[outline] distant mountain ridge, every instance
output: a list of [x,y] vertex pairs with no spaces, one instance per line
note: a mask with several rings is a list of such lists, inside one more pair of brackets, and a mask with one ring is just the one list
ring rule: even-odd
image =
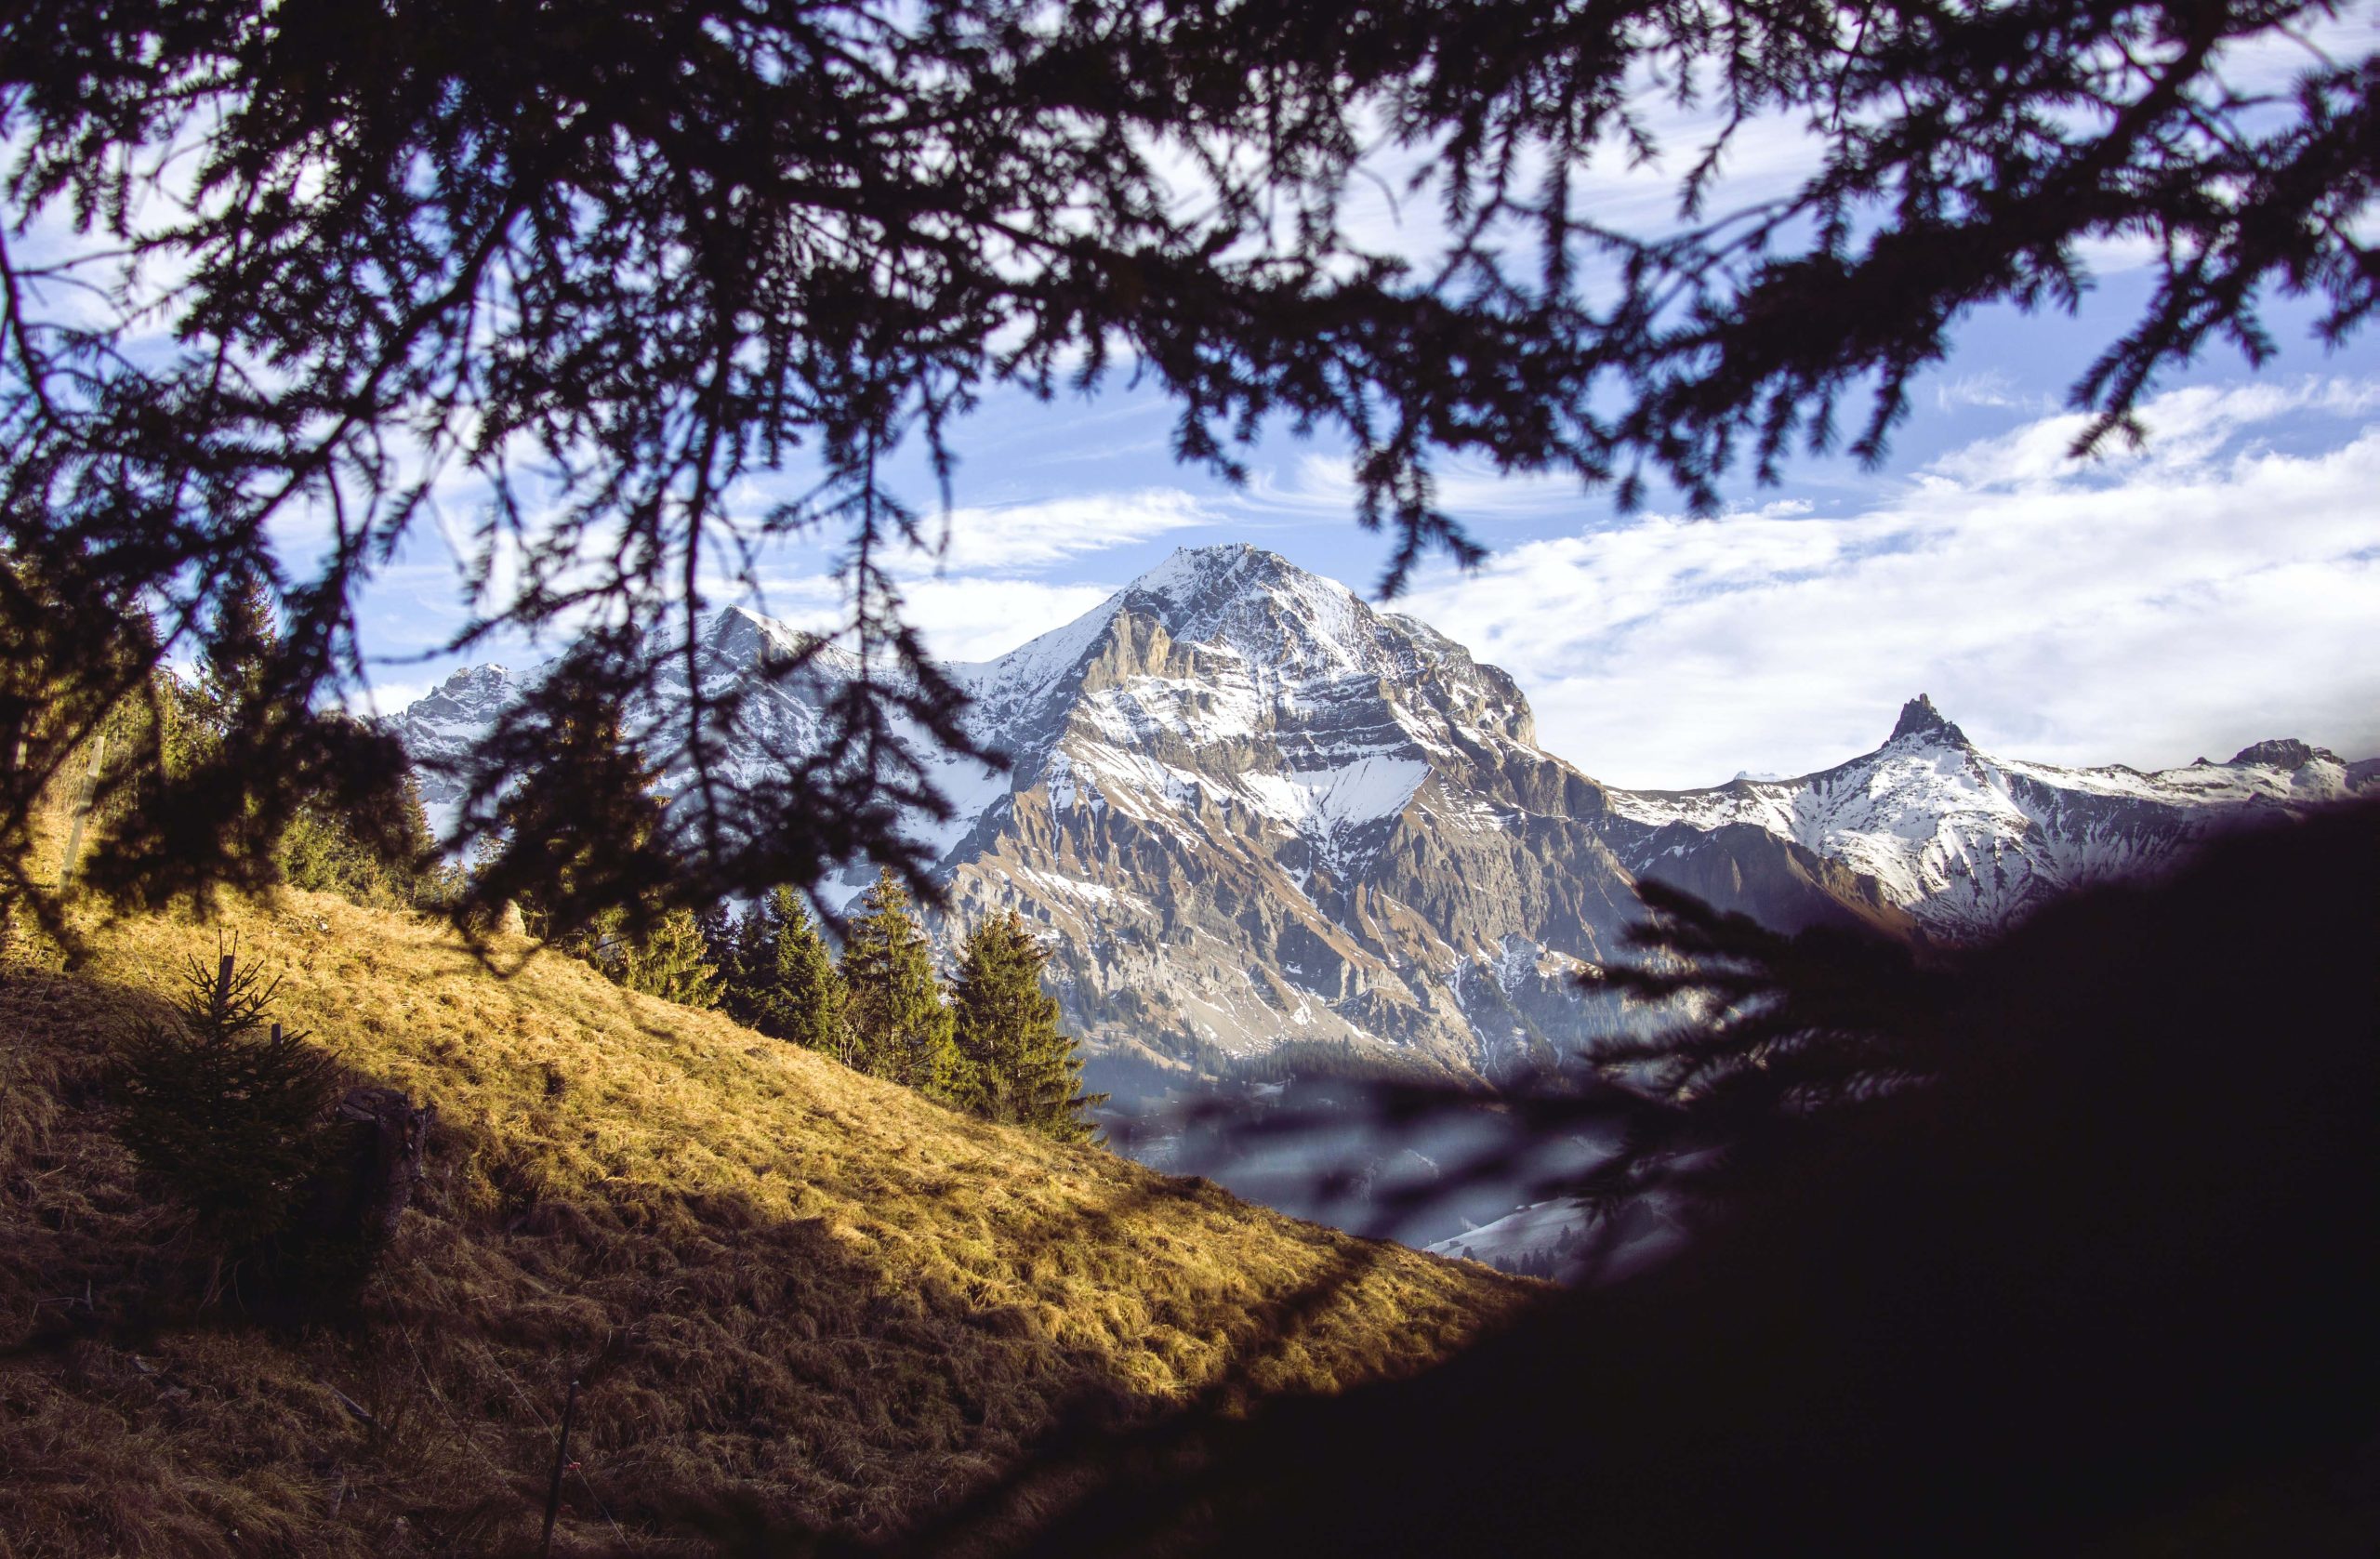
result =
[[[2323,803],[2370,786],[2374,770],[2294,741],[2260,743],[2229,761],[2154,774],[2019,763],[1984,756],[1921,695],[1878,750],[1815,775],[1677,792],[1611,790],[1538,746],[1528,705],[1512,678],[1432,628],[1255,548],[1183,548],[1090,613],[994,661],[947,668],[972,698],[972,728],[1012,760],[1005,774],[952,758],[936,773],[957,812],[947,823],[919,825],[961,924],[1012,907],[1043,929],[1067,1018],[1098,1052],[1210,1069],[1304,1040],[1438,1071],[1493,1077],[1559,1060],[1628,1015],[1571,976],[1621,953],[1639,878],[1666,880],[1783,928],[1853,920],[1911,935],[1965,938],[2007,923],[2066,887],[2158,865],[2215,826]],[[744,687],[749,739],[732,762],[758,773],[804,747],[844,663],[829,654],[794,679],[760,675],[801,637],[784,624],[732,608],[707,630],[699,675],[716,689]],[[512,672],[474,667],[406,710],[396,725],[417,759],[455,752],[521,685]],[[821,888],[840,903],[866,880],[856,870]],[[456,799],[432,781],[433,807]]]
[[1727,837],[1746,828],[1842,866],[1865,884],[1857,906],[1940,937],[1962,941],[2003,929],[2060,892],[2157,868],[2215,829],[2341,799],[2368,788],[2380,774],[2380,761],[2350,762],[2296,739],[2258,742],[2220,765],[2202,759],[2183,768],[2146,773],[2117,764],[2078,770],[1985,755],[1923,694],[1905,705],[1891,735],[1881,748],[1818,773],[1780,781],[1740,780],[1701,791],[1609,791],[1617,826],[1606,834],[1629,869],[1725,899],[1711,868]]

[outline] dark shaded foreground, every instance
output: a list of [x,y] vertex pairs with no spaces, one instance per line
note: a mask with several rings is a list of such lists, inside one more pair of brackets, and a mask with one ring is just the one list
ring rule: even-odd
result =
[[[217,1254],[167,1188],[142,1175],[115,1135],[107,1077],[118,1037],[165,1014],[155,988],[189,954],[217,946],[217,929],[160,916],[92,930],[93,963],[73,975],[20,964],[0,971],[0,1559],[148,1554],[221,1559],[480,1559],[536,1552],[562,1402],[580,1384],[553,1552],[686,1556],[713,1552],[721,1531],[832,1531],[845,1544],[890,1541],[1037,1461],[1060,1430],[1112,1440],[1196,1400],[1222,1407],[1424,1367],[1540,1289],[1276,1217],[1200,1182],[1165,1179],[1096,1151],[971,1119],[809,1052],[621,989],[575,960],[540,956],[499,981],[437,925],[297,894],[284,906],[231,905],[244,956],[285,977],[271,1014],[301,1020],[342,1075],[438,1108],[397,1237],[350,1305],[301,1305],[262,1262]],[[1085,1491],[1079,1465],[1045,1510]]]
[[[2228,840],[2169,884],[2079,896],[1925,980],[1926,1006],[1903,1017],[1934,1080],[1787,1130],[1747,1136],[1716,1219],[1676,1261],[1567,1299],[1448,1366],[1408,1381],[1269,1407],[1247,1422],[1172,1429],[1095,1452],[1106,1473],[1099,1493],[1056,1509],[1015,1552],[1047,1555],[1249,1554],[2373,1554],[2380,1540],[2380,812],[2368,808]],[[928,1552],[978,1546],[964,1525],[926,1534]]]

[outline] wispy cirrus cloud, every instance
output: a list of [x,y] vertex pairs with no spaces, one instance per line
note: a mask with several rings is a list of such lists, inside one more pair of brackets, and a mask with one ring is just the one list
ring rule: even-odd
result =
[[[1554,473],[1502,474],[1478,459],[1460,456],[1441,462],[1433,471],[1437,504],[1460,519],[1472,523],[1574,512],[1590,501],[1576,476]],[[1230,500],[1235,508],[1252,514],[1343,522],[1356,511],[1357,489],[1349,459],[1308,453],[1278,471],[1259,470],[1243,492]]]
[[[1197,496],[1179,489],[1154,488],[1125,492],[1096,492],[1041,501],[954,509],[945,528],[930,518],[923,528],[939,548],[893,555],[891,568],[912,622],[937,656],[960,663],[992,658],[1089,611],[1112,595],[1117,584],[1075,577],[1078,569],[1093,567],[1098,555],[1182,531],[1216,525],[1218,519]],[[848,623],[848,581],[833,572],[824,557],[808,557],[760,569],[757,595],[743,602],[802,628],[831,633]],[[721,601],[743,596],[742,586],[722,581]]]
[[1995,369],[1964,374],[1937,381],[1934,388],[1934,403],[1938,411],[1954,412],[1971,408],[2029,411],[2039,415],[2056,411],[2056,403],[2052,397],[2021,389],[2009,372]]
[[945,545],[938,561],[946,573],[1021,574],[1047,569],[1091,554],[1148,540],[1170,533],[1214,524],[1218,517],[1191,494],[1177,489],[1151,488],[1131,492],[1090,494],[996,507],[960,508],[949,514]]
[[2002,488],[2056,481],[2130,482],[2202,469],[2213,456],[2255,429],[2269,429],[2288,418],[2354,419],[2380,414],[2380,380],[2318,378],[2294,382],[2195,386],[2157,396],[2139,414],[2147,437],[2136,446],[2112,435],[2092,456],[2077,459],[2071,448],[2094,420],[2085,413],[2045,416],[1999,436],[1977,441],[1933,461],[1921,474],[1920,481]]
[[[908,620],[917,625],[931,652],[940,659],[963,663],[994,658],[1097,607],[1115,592],[1116,585],[1086,582],[1061,583],[1017,577],[942,575],[915,578],[901,586]],[[845,623],[845,586],[831,575],[804,575],[763,580],[762,595],[753,605],[800,628],[830,633]]]

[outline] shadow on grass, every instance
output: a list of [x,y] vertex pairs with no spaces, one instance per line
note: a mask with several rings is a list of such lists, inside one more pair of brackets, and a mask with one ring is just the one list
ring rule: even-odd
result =
[[[835,1224],[628,1178],[562,1187],[542,1176],[536,1149],[464,1122],[441,1129],[422,1204],[357,1328],[285,1338],[217,1329],[82,1336],[0,1363],[0,1531],[39,1533],[61,1552],[504,1553],[527,1545],[564,1381],[585,1382],[565,1536],[570,1552],[827,1552],[863,1541],[897,1553],[1080,1555],[1814,1554],[2370,1554],[2380,1541],[2380,814],[2368,808],[2226,843],[2170,884],[2077,896],[1994,946],[1950,958],[1871,1022],[1884,1069],[1914,1056],[1913,1083],[1808,1111],[1768,1051],[1747,1055],[1761,1110],[1717,1116],[1719,1135],[1670,1135],[1703,1201],[1690,1247],[1671,1262],[1555,1301],[1438,1368],[1368,1386],[1405,1316],[1378,1289],[1403,1256],[1305,1225],[1264,1247],[1263,1273],[1181,1273],[1150,1254],[1250,1217],[1211,1186],[1123,1171],[1075,1206],[999,1215],[978,1282],[863,1251]],[[17,1341],[80,1275],[96,1322],[170,1242],[95,1124],[73,1043],[122,993],[27,979],[0,991],[9,1108],[0,1121],[1,1312]],[[1066,1294],[1116,1306],[1113,1326],[1203,1341],[1187,1391],[1151,1391],[1091,1315],[1049,1314]],[[999,1169],[987,1130],[977,1163],[926,1171],[888,1158],[847,1178],[888,1198],[959,1197]],[[895,1233],[923,1241],[959,1225],[919,1217]]]
[[[205,1305],[187,1229],[142,1191],[108,1130],[100,1074],[106,1038],[159,1007],[144,991],[77,978],[19,971],[0,984],[6,1096],[0,1122],[0,1526],[69,1554],[110,1552],[396,1554],[528,1551],[568,1381],[582,1383],[562,1526],[564,1552],[684,1552],[684,1545],[829,1549],[915,1530],[1022,1534],[1038,1504],[1082,1497],[1097,1449],[1157,1420],[1293,1389],[1322,1390],[1446,1347],[1476,1318],[1456,1291],[1366,1288],[1385,1252],[1318,1228],[1283,1227],[1206,1184],[1122,1168],[1078,1205],[998,1221],[988,1236],[1004,1282],[973,1284],[860,1249],[826,1218],[787,1218],[733,1192],[693,1192],[634,1177],[563,1184],[537,1144],[444,1114],[434,1127],[414,1207],[354,1313],[296,1326],[257,1326],[237,1300]],[[1170,1258],[1244,1221],[1263,1221],[1264,1272],[1234,1274]],[[1150,1389],[1143,1358],[1162,1333],[1200,1384],[1194,1400]],[[1108,1337],[1053,1315],[1046,1293],[1089,1293],[1114,1306]],[[939,1194],[890,1162],[867,1173],[889,1198]]]

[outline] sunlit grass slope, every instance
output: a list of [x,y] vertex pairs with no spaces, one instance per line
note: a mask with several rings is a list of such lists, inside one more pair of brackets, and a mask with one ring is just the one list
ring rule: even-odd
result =
[[310,1032],[360,1078],[393,1085],[439,1110],[425,1177],[391,1258],[351,1324],[277,1330],[191,1302],[199,1261],[178,1217],[137,1193],[97,1083],[108,1047],[197,955],[212,960],[218,927],[162,918],[90,929],[88,959],[72,974],[17,969],[0,986],[0,1553],[391,1554],[516,1552],[533,1540],[566,1381],[584,1381],[559,1552],[674,1552],[695,1514],[734,1510],[867,1536],[902,1530],[1001,1480],[1055,1424],[1139,1419],[1175,1404],[1335,1387],[1424,1366],[1528,1300],[1531,1286],[1289,1220],[1110,1156],[981,1124],[724,1021],[623,992],[576,962],[509,945],[498,979],[437,926],[297,893],[226,915],[242,954],[284,973],[276,1015]]

